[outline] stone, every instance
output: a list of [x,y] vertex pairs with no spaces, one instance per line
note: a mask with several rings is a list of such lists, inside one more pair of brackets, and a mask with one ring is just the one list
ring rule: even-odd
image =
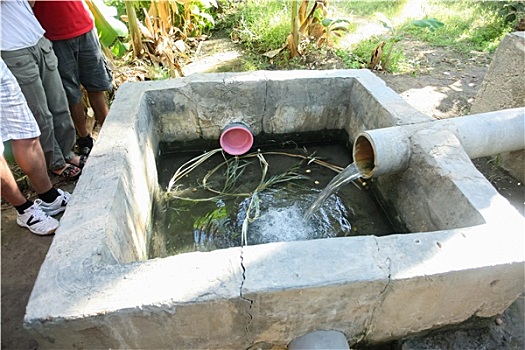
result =
[[[497,49],[490,66],[471,108],[471,113],[480,113],[519,107],[525,107],[525,32],[514,32],[507,35],[501,42]],[[525,150],[515,152],[503,153],[500,155],[497,163],[514,177],[522,182],[525,182]]]

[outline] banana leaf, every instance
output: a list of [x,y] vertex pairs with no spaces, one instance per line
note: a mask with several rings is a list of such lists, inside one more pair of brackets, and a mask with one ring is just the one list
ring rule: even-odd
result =
[[411,22],[414,26],[421,28],[427,28],[431,31],[433,31],[440,28],[444,26],[444,23],[443,23],[438,20],[434,18],[429,18],[427,19],[419,20],[415,20]]
[[117,57],[121,57],[129,50],[129,45],[122,42],[121,38],[128,36],[127,26],[122,22],[113,16],[112,12],[114,9],[106,5],[102,1],[94,0],[84,0],[92,13],[94,18],[96,27],[99,35],[99,39],[102,46],[110,49],[113,54]]

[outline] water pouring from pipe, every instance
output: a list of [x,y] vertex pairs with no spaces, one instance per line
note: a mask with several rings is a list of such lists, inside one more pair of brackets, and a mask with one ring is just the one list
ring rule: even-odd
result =
[[328,197],[334,193],[342,186],[361,177],[361,174],[355,164],[356,163],[352,163],[343,170],[343,171],[334,177],[331,181],[322,191],[307,211],[304,216],[304,220],[309,220],[316,211],[321,207]]
[[523,149],[525,145],[525,140],[523,136],[525,132],[525,114],[523,108],[516,108],[462,117],[449,120],[443,120],[427,123],[370,130],[362,132],[357,136],[353,149],[353,156],[354,162],[337,175],[321,193],[304,215],[305,220],[310,219],[314,212],[319,209],[327,198],[345,184],[360,177],[364,179],[403,172],[409,167],[412,152],[411,135],[422,132],[429,133],[448,130],[455,134],[470,159]]

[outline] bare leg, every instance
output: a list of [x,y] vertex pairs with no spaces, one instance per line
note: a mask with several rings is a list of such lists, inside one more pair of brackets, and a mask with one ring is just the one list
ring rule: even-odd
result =
[[106,101],[105,92],[103,91],[95,91],[89,92],[88,90],[88,98],[93,109],[97,122],[102,126],[105,120],[108,113],[108,106]]
[[11,140],[11,145],[14,157],[16,162],[22,170],[29,178],[37,193],[44,193],[52,188],[52,184],[49,178],[43,152],[40,144],[38,138],[29,139]]
[[[3,154],[0,158],[0,167],[1,189],[2,197],[16,208],[18,212],[16,221],[19,226],[27,228],[33,233],[40,235],[47,235],[53,233],[59,225],[58,221],[50,216],[41,208],[39,204],[28,201],[19,189],[15,179],[7,164]],[[11,140],[11,145],[16,162],[23,160],[19,166],[26,172],[38,193],[44,193],[52,189],[50,181],[47,175],[47,169],[42,148],[37,138],[32,139],[16,140]],[[27,166],[32,162],[36,162],[34,166]],[[27,147],[27,151],[24,151],[23,147]],[[61,206],[65,206],[64,199]],[[70,199],[67,196],[66,201]],[[23,212],[18,211],[23,209]],[[58,207],[55,212],[59,210]]]
[[74,124],[78,134],[81,137],[85,137],[91,134],[90,133],[87,128],[85,110],[82,102],[75,104],[70,104],[69,107]]
[[[25,203],[26,199],[20,191],[13,175],[3,155],[0,155],[0,169],[1,189],[1,193],[3,198],[13,206],[19,206]],[[46,171],[45,164],[43,169]]]

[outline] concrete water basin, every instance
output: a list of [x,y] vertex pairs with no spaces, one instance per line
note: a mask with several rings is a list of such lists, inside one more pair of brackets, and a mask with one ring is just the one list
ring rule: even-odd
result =
[[[383,203],[397,213],[395,218],[411,232],[380,237],[375,235],[265,244],[147,259],[152,223],[152,208],[160,191],[156,164],[160,142],[218,140],[222,128],[233,122],[245,122],[255,135],[344,129],[352,141],[364,130],[431,124],[434,120],[411,107],[368,70],[334,70],[206,74],[159,82],[127,83],[121,86],[96,144],[41,269],[26,310],[25,325],[43,348],[244,348],[261,341],[285,346],[293,339],[312,331],[329,330],[342,331],[349,343],[385,341],[477,317],[490,317],[503,311],[522,293],[524,281],[524,218],[502,197],[473,165],[456,134],[448,126],[410,134],[411,155],[402,171],[368,180]],[[515,117],[516,111],[499,111],[499,116]],[[393,149],[402,140],[391,139]],[[479,114],[480,124],[488,116]]]

